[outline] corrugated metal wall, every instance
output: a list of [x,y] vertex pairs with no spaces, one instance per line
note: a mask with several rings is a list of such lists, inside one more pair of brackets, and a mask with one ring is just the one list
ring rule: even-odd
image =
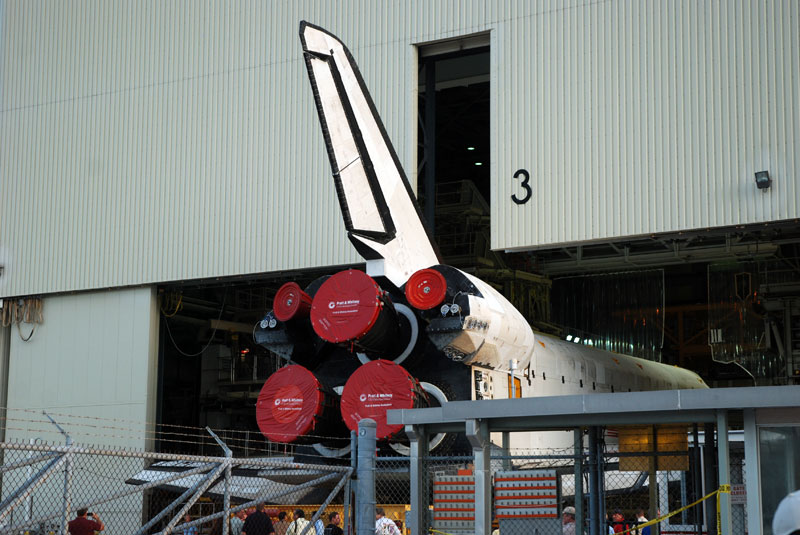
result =
[[[416,44],[492,30],[492,109],[493,247],[506,248],[796,217],[798,213],[797,169],[799,20],[797,2],[594,2],[590,0],[522,2],[203,2],[183,1],[130,4],[99,1],[51,2],[5,1],[0,23],[0,250],[6,270],[0,282],[0,295],[21,295],[266,272],[360,261],[346,239],[297,38],[298,21],[305,18],[341,36],[354,54],[412,182],[416,165]],[[508,198],[521,190],[512,175],[520,167],[532,172],[533,200],[519,207]],[[767,167],[776,179],[772,192],[756,195],[751,172]]]
[[[800,3],[795,0],[761,1],[676,1],[650,0],[594,2],[578,9],[543,9],[496,26],[497,48],[502,58],[496,82],[498,127],[493,206],[492,246],[496,248],[516,248],[798,218],[800,209]],[[529,203],[517,207],[509,196],[523,197],[524,191],[513,175],[518,168],[530,170],[533,195]],[[766,193],[755,188],[754,172],[768,169],[775,182]]]
[[[135,288],[61,296],[51,296],[44,299],[44,320],[27,343],[14,330],[6,330],[11,342],[8,376],[8,439],[26,440],[33,437],[61,444],[63,438],[40,412],[46,409],[77,443],[144,448],[151,447],[152,427],[147,434],[145,424],[155,422],[157,371],[158,310],[154,288]],[[27,337],[31,327],[23,324],[22,330]],[[66,415],[81,415],[77,420]],[[110,419],[120,422],[111,426]]]
[[156,2],[137,4],[99,1],[59,2],[9,1],[2,16],[2,120],[0,127],[0,172],[3,177],[0,243],[7,247],[7,269],[0,295],[19,295],[264,272],[361,261],[346,238],[300,48],[297,25],[304,18],[340,34],[357,57],[401,158],[407,164],[414,159],[415,55],[411,35],[434,37],[459,34],[485,18],[483,1],[462,5],[460,17],[452,17],[454,5],[398,2]]

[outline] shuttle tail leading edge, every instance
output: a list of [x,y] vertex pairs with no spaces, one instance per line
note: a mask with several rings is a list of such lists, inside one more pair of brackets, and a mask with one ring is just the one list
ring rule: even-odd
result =
[[367,260],[367,272],[372,276],[384,276],[400,288],[415,271],[440,263],[436,250],[424,227],[420,211],[398,159],[352,55],[340,40],[326,31],[303,21],[300,25],[300,34],[307,68],[332,169],[344,221],[350,239],[361,256]]

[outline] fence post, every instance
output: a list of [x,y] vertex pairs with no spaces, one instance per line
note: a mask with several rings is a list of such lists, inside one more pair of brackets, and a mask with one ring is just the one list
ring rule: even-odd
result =
[[375,535],[375,483],[376,431],[377,425],[375,421],[367,418],[359,421],[358,428],[357,461],[358,459],[355,502],[356,506],[356,535]]
[[[649,507],[648,514],[651,519],[658,517],[659,501],[658,466],[658,426],[654,425],[651,427],[652,439],[651,445],[652,453],[648,461],[649,495]],[[651,535],[660,535],[660,525],[656,524],[651,527]]]
[[[714,440],[715,430],[715,425],[712,423],[704,423],[703,472],[705,490],[702,492],[707,493],[714,491],[718,486],[718,470],[715,470],[716,465]],[[706,529],[710,533],[716,526],[716,516],[717,512],[715,500],[707,500],[703,502],[705,513],[705,519]]]
[[606,530],[600,531],[601,520],[599,517],[600,505],[600,494],[599,489],[601,484],[598,475],[598,435],[596,426],[589,427],[589,466],[590,470],[589,475],[590,496],[589,513],[590,526],[589,535],[599,535]]
[[[721,486],[730,484],[730,469],[729,454],[728,431],[728,416],[726,410],[717,410],[717,426],[718,470],[719,474],[718,479],[720,487]],[[731,505],[730,504],[730,493],[719,493],[719,503],[718,520],[721,526],[721,534],[728,535],[732,533]]]
[[210,427],[206,426],[206,430],[215,440],[223,450],[226,458],[225,464],[224,479],[223,507],[224,513],[222,520],[222,535],[228,535],[229,531],[230,501],[232,474],[232,452],[225,442],[220,439],[211,429]]
[[351,431],[350,452],[351,476],[350,480],[345,485],[344,493],[343,516],[343,530],[346,535],[352,535],[352,517],[351,513],[352,505],[351,501],[352,495],[352,480],[356,479],[357,473],[357,439],[358,435],[356,431]]
[[583,435],[582,428],[575,428],[574,433],[574,473],[575,483],[574,487],[575,505],[574,503],[576,513],[575,520],[577,529],[576,532],[578,535],[582,535],[584,530],[584,512],[583,479],[582,464],[583,460],[582,449],[582,439]]
[[410,503],[411,513],[409,517],[409,529],[412,534],[421,534],[427,532],[427,528],[428,494],[424,476],[426,472],[423,463],[429,452],[428,449],[429,445],[427,431],[424,426],[407,425],[405,428],[406,434],[410,440],[409,470],[410,474]]
[[490,461],[491,453],[491,445],[488,430],[488,425],[486,421],[470,419],[466,421],[466,435],[473,449],[474,462],[475,492],[474,496],[475,504],[475,535],[490,535],[492,518],[491,469]]
[[73,442],[71,436],[45,411],[42,412],[58,430],[61,434],[65,436],[65,441],[68,451],[64,454],[65,462],[64,488],[62,506],[62,519],[60,528],[60,532],[65,535],[67,534],[68,525],[71,506],[72,479],[73,471],[73,455],[72,448]]

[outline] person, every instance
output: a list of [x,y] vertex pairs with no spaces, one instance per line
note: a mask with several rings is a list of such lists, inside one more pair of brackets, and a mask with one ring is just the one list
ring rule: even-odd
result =
[[800,489],[789,494],[779,503],[772,520],[772,525],[773,535],[800,535]]
[[395,523],[390,518],[386,518],[384,509],[381,507],[375,507],[376,519],[375,529],[376,535],[401,535],[401,534]]
[[607,526],[607,531],[608,535],[614,535],[614,529],[610,522],[609,523],[608,514],[606,511],[604,518],[605,525]]
[[275,535],[285,535],[290,522],[287,518],[287,513],[283,511],[278,513],[278,520],[274,523]]
[[325,529],[324,535],[344,535],[343,529],[339,527],[341,523],[341,515],[337,512],[333,512],[328,515],[329,522]]
[[230,520],[230,535],[241,535],[245,519],[245,510],[238,510]]
[[[294,510],[294,519],[289,525],[286,532],[286,535],[301,535],[306,526],[310,523],[305,518],[304,510],[299,509]],[[306,535],[315,535],[309,531]]]
[[612,515],[612,525],[614,533],[618,533],[629,530],[630,526],[625,522],[624,516],[620,510],[616,510]]
[[242,535],[274,535],[274,529],[270,518],[264,511],[265,507],[263,503],[259,503],[256,507],[256,511],[252,514],[248,515],[244,522],[242,529]]
[[[644,523],[649,522],[645,515],[645,511],[640,507],[636,512],[636,522],[637,526]],[[645,527],[640,529],[637,527],[636,531],[642,535],[650,535],[651,531],[650,526]]]
[[[192,526],[184,528],[182,532],[183,535],[198,535],[198,530],[197,526]],[[186,512],[183,519],[185,523],[191,522],[191,515]]]
[[562,511],[562,531],[563,535],[575,535],[576,531],[575,518],[575,508],[571,506],[566,506]]
[[72,535],[92,535],[97,531],[102,531],[105,529],[105,525],[96,513],[88,513],[88,508],[81,508],[76,511],[76,518],[68,523],[68,533]]
[[324,531],[325,529],[324,524],[321,518],[318,518],[315,523],[315,529],[316,535],[324,535]]

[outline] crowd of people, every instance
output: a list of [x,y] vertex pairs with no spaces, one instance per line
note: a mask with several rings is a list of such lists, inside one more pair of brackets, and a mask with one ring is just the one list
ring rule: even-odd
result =
[[[267,512],[264,503],[252,508],[239,510],[230,518],[229,533],[233,535],[302,535],[310,521],[305,518],[305,512],[301,509],[296,509],[291,513],[279,512],[275,521]],[[306,535],[343,535],[341,514],[337,512],[332,512],[325,515],[328,522],[326,526],[322,519],[318,519],[312,528],[306,531]],[[222,522],[220,518],[213,522],[207,533],[211,535],[222,535]],[[197,526],[184,527],[181,535],[199,535]],[[187,514],[184,519],[184,523],[189,523],[192,517]]]
[[[636,535],[651,535],[651,530],[650,526],[639,527],[648,522],[644,509],[640,508],[636,510],[634,520],[627,521],[622,512],[618,510],[613,513],[610,522],[606,514],[607,535],[613,535],[621,533],[630,533]],[[575,523],[576,513],[575,508],[571,506],[567,506],[562,511],[562,535],[576,535],[576,527]]]
[[[238,510],[230,519],[230,535],[302,535],[310,522],[302,509],[295,509],[292,515],[282,512],[278,513],[275,523],[265,510],[264,504],[260,504],[254,508]],[[800,490],[786,496],[779,504],[772,521],[774,535],[800,535]],[[610,522],[606,514],[608,535],[623,533],[633,533],[637,535],[651,535],[650,526],[639,527],[648,522],[644,509],[638,508],[632,521],[627,521],[622,512],[618,510],[613,513]],[[84,508],[76,511],[76,518],[68,523],[68,534],[73,535],[92,535],[105,530],[105,525],[96,513],[90,513]],[[326,514],[328,522],[326,527],[320,518],[315,523],[312,529],[307,530],[306,535],[344,535],[341,516],[337,511]],[[383,508],[375,507],[375,535],[403,535],[396,523],[387,517]],[[576,512],[574,506],[567,506],[562,511],[562,535],[576,535]],[[222,530],[221,518],[211,525],[209,535],[221,535]],[[198,535],[198,526],[188,526],[183,529],[182,535]],[[187,514],[184,518],[185,523],[191,522],[191,516]],[[497,528],[492,535],[499,535]]]

